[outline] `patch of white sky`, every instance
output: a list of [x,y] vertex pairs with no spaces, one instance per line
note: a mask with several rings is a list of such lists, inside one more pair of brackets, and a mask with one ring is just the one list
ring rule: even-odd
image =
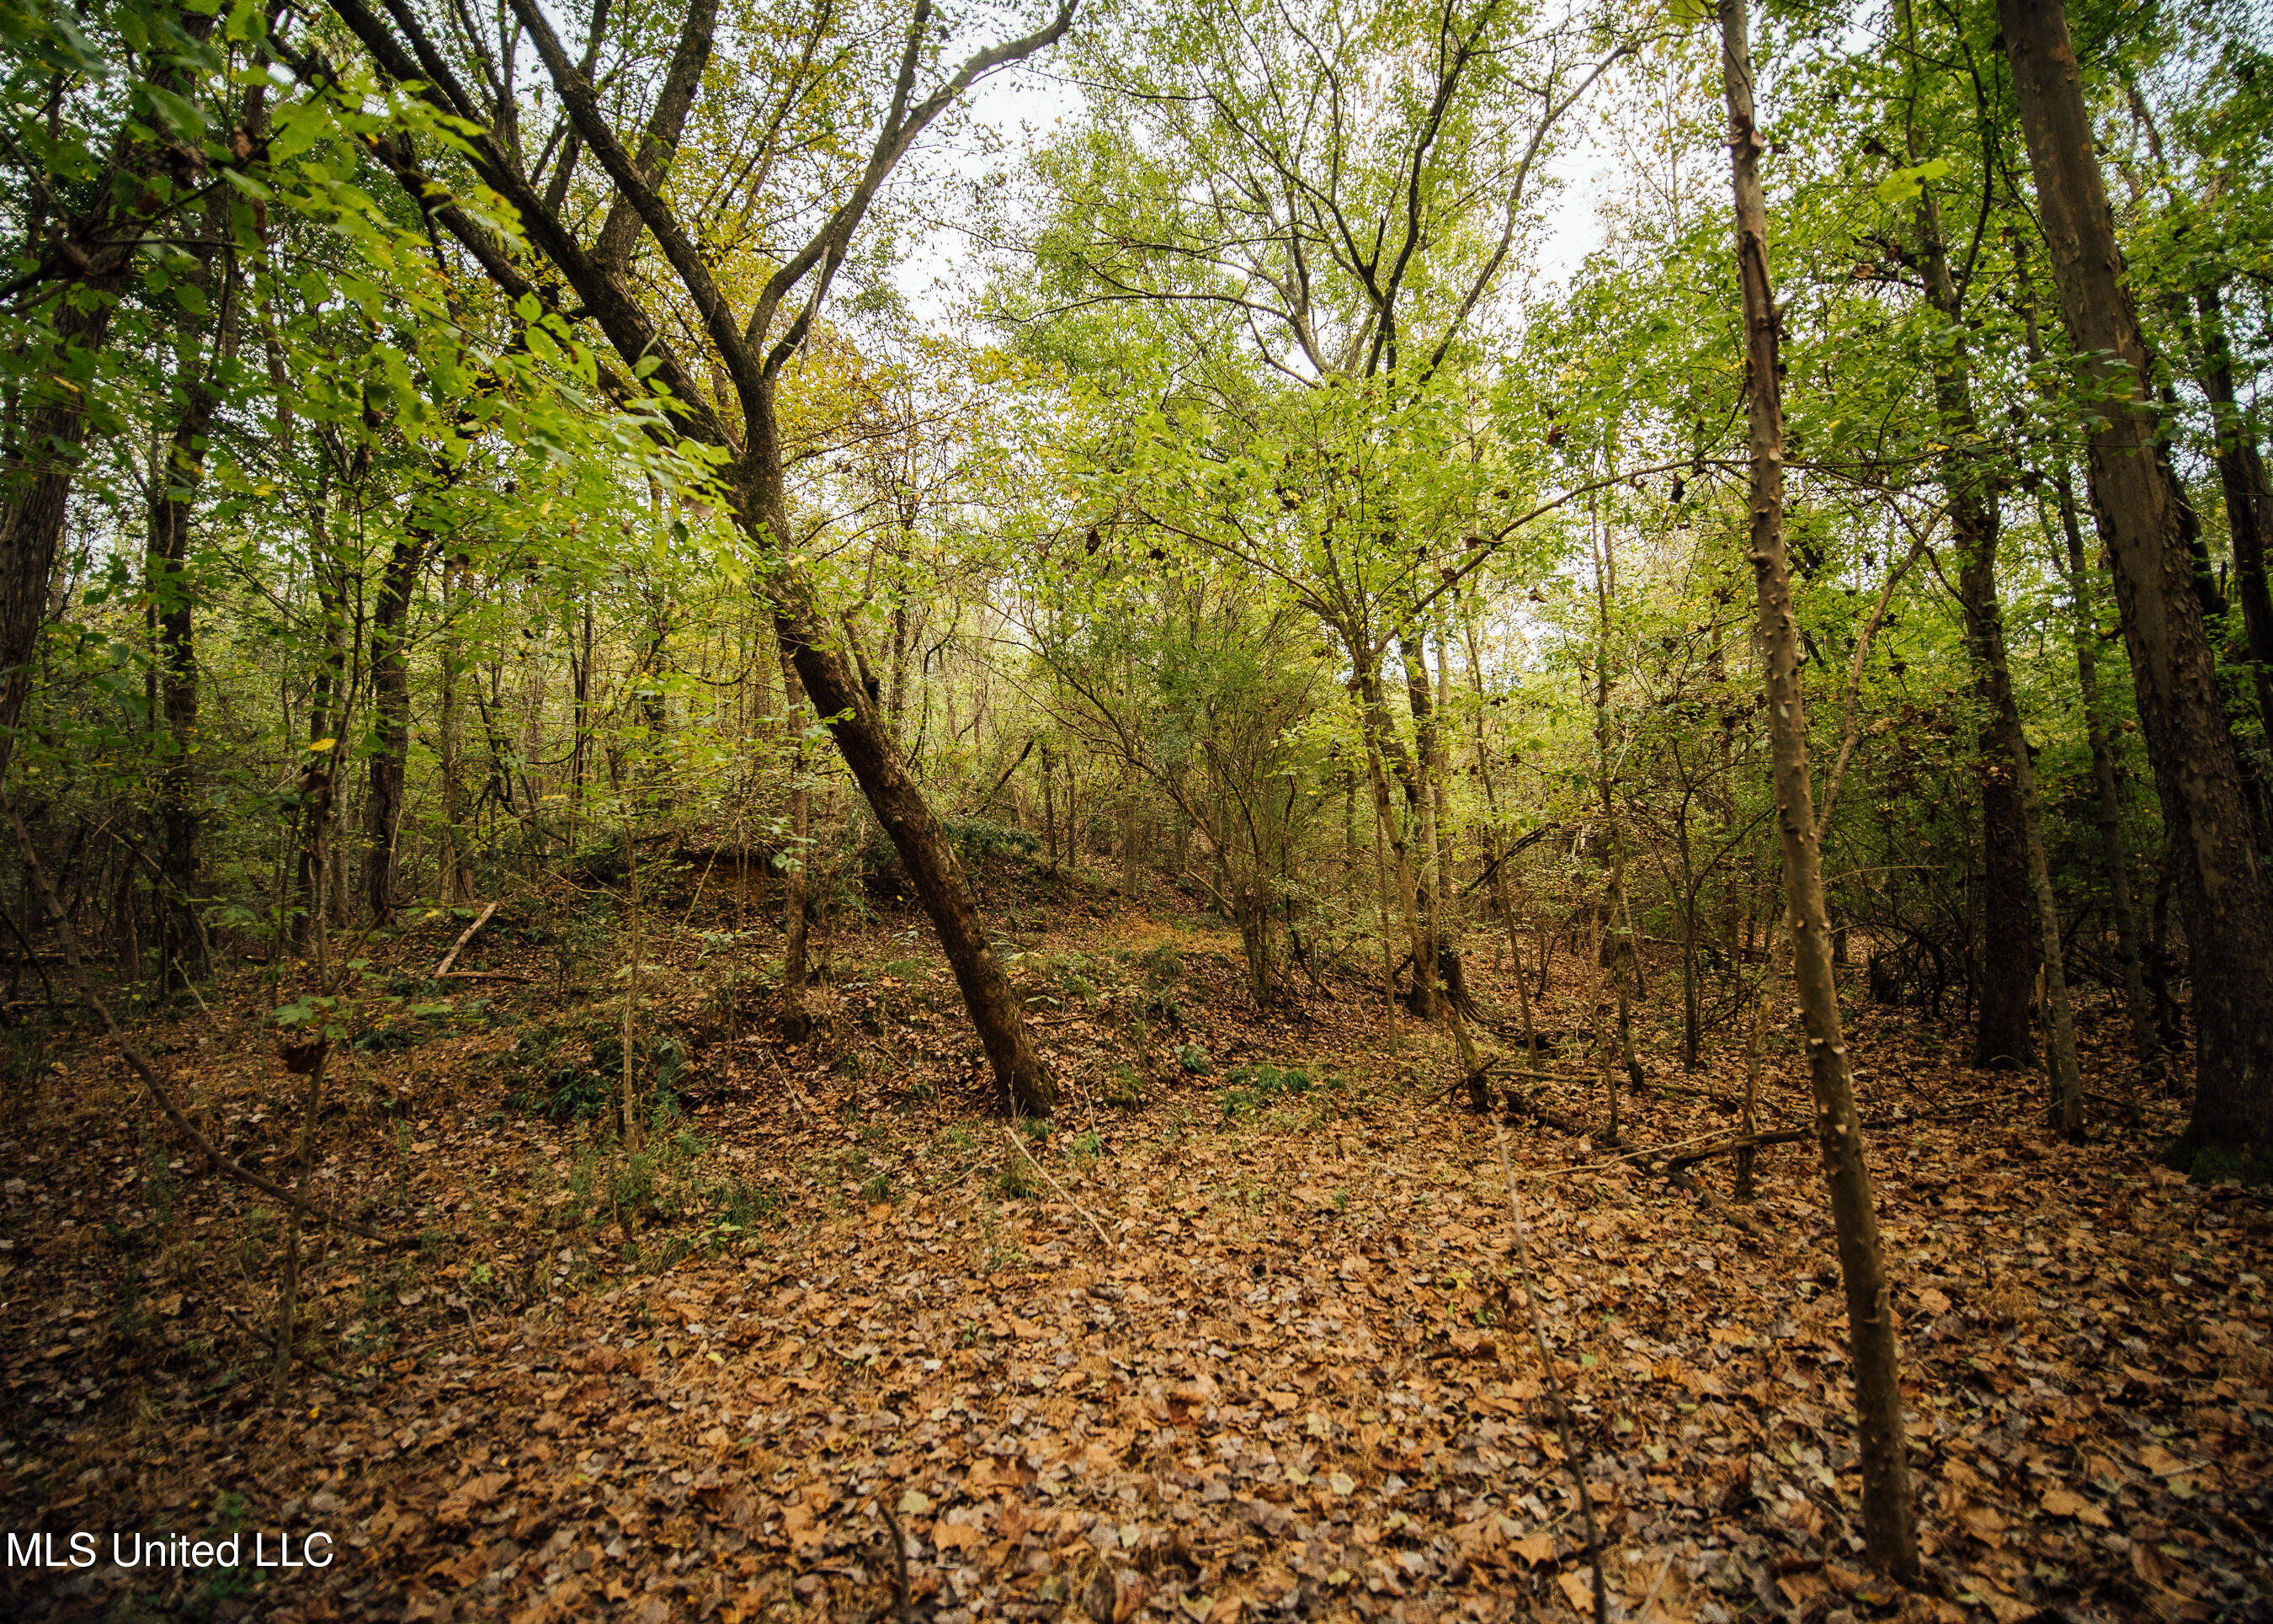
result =
[[[964,298],[987,272],[989,250],[956,218],[947,189],[983,181],[1000,170],[1015,174],[1024,155],[1058,124],[1082,115],[1080,88],[1040,64],[1000,71],[976,86],[955,130],[918,161],[930,195],[920,210],[929,224],[911,235],[895,273],[895,283],[919,327],[943,332],[957,325]],[[1576,136],[1549,166],[1546,214],[1528,239],[1527,258],[1504,282],[1502,296],[1521,291],[1536,297],[1571,280],[1587,259],[1609,239],[1603,210],[1620,156],[1591,120],[1579,118]]]
[[[961,330],[970,297],[994,267],[991,257],[1002,252],[980,240],[960,211],[956,192],[1004,171],[1015,178],[1025,155],[1059,124],[1080,117],[1084,102],[1079,87],[1040,65],[1002,71],[980,83],[951,133],[925,152],[901,181],[921,187],[915,213],[926,223],[909,228],[893,277],[916,327],[942,335]],[[1504,275],[1498,295],[1503,312],[1520,303],[1549,300],[1575,277],[1588,258],[1611,243],[1614,203],[1621,192],[1631,194],[1632,154],[1601,119],[1579,114],[1549,167],[1542,216],[1525,237],[1523,257]],[[1525,664],[1542,631],[1527,597],[1512,595],[1492,617],[1502,652]],[[1602,92],[1617,94],[1615,79]]]

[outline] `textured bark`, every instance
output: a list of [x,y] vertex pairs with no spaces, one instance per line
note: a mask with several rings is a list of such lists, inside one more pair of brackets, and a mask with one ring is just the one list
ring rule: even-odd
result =
[[2084,554],[2071,477],[2065,462],[2055,470],[2054,486],[2068,565],[2074,609],[2075,656],[2094,772],[2096,817],[2117,941],[2117,957],[2136,1055],[2142,1064],[2154,1064],[2160,1053],[2154,1006],[2144,979],[2142,948],[2124,838],[2111,716],[2102,695],[2097,661],[2097,641],[2092,575]]
[[472,842],[463,771],[463,705],[461,692],[462,640],[457,628],[467,560],[456,555],[445,562],[443,580],[443,612],[446,628],[439,658],[439,771],[442,802],[443,852],[440,893],[443,901],[454,903],[471,899],[475,889],[469,861]]
[[[1977,781],[1983,808],[1982,951],[1973,1064],[2025,1067],[2034,1060],[2030,1013],[2038,963],[2038,940],[2030,921],[2030,862],[2026,843],[2033,808],[2022,785],[2029,763],[2015,769],[2008,758],[2007,714],[2011,706],[1995,572],[2002,519],[1982,460],[1983,440],[1973,403],[1964,323],[1964,293],[1950,267],[1936,193],[1929,183],[1919,189],[1917,225],[1926,299],[1946,325],[1933,341],[1934,391],[1942,440],[1942,477],[1962,565],[1958,586],[1973,696],[1982,716],[1977,736]],[[1907,36],[1912,28],[1908,0],[1896,0],[1896,26]],[[1924,156],[1913,130],[1909,157],[1915,163]],[[1918,58],[1915,38],[1909,40],[1910,62]]]
[[[312,517],[313,583],[316,590],[322,650],[312,680],[309,711],[309,744],[325,748],[311,752],[311,760],[337,761],[336,733],[347,700],[345,690],[347,659],[344,632],[344,611],[329,545],[327,515],[320,496]],[[320,939],[326,884],[321,833],[331,815],[332,771],[311,766],[307,771],[321,780],[323,804],[320,812],[311,811],[309,826],[298,847],[294,936],[296,944],[304,950]]]
[[1778,373],[1779,332],[1767,259],[1767,216],[1756,160],[1766,143],[1755,123],[1744,0],[1722,0],[1722,67],[1730,134],[1737,254],[1744,297],[1751,462],[1749,557],[1755,580],[1771,736],[1775,799],[1795,960],[1795,982],[1804,1028],[1819,1146],[1843,1280],[1856,1396],[1866,1554],[1883,1572],[1906,1582],[1917,1575],[1918,1558],[1903,1433],[1899,1351],[1833,967],[1810,780],[1797,644],[1783,533],[1783,433]]
[[2092,492],[2110,548],[2142,727],[2155,770],[2192,970],[2197,1051],[2194,1116],[2174,1154],[2187,1162],[2203,1148],[2239,1155],[2273,1141],[2273,981],[2263,972],[2273,958],[2273,926],[2235,748],[2223,714],[2188,547],[2184,503],[2158,447],[2147,357],[2121,261],[2064,8],[2057,0],[1999,0],[1999,15],[2063,317],[2074,352],[2085,357],[2097,421],[2089,443]]
[[[86,387],[108,339],[116,297],[126,282],[143,235],[180,193],[180,187],[146,184],[146,177],[183,157],[183,151],[137,122],[120,140],[108,174],[81,189],[92,200],[80,214],[48,222],[45,237],[52,287],[28,295],[22,309],[36,324],[39,305],[52,300],[52,325],[34,342],[43,352],[36,365],[26,360],[19,375],[34,381],[19,405],[0,455],[0,778],[5,775],[49,606],[52,577],[88,425]],[[199,46],[211,35],[215,18],[191,11],[166,17],[165,25]],[[171,90],[179,78],[169,60],[161,57],[149,65],[151,83]]]
[[366,840],[363,883],[364,903],[371,919],[383,924],[393,919],[397,846],[404,812],[405,769],[409,730],[408,621],[415,583],[427,556],[428,537],[416,529],[394,543],[374,606],[370,638],[374,746],[369,763],[364,818]]
[[2273,492],[2252,425],[2238,401],[2222,289],[2213,281],[2198,289],[2194,300],[2200,317],[2203,369],[2201,382],[2215,416],[2217,459],[2226,507],[2232,558],[2234,594],[2242,610],[2246,641],[2262,722],[2273,741],[2273,592],[2269,592],[2265,558],[2273,546]]
[[182,377],[182,416],[154,474],[149,500],[146,570],[156,615],[158,677],[165,734],[156,812],[163,895],[160,900],[161,952],[194,975],[202,962],[203,935],[194,912],[200,876],[200,819],[195,801],[199,700],[195,650],[195,605],[186,568],[196,492],[203,477],[206,446],[218,402],[208,363],[201,357],[190,362]]
[[2034,1062],[2029,1011],[2037,966],[2037,944],[2030,926],[2025,814],[2003,745],[1997,688],[1984,646],[1997,613],[1991,536],[1967,538],[1960,518],[1960,545],[1967,549],[1960,574],[1961,608],[1967,623],[1974,697],[1984,713],[1977,740],[1982,818],[1982,959],[1973,1065],[2024,1067]]

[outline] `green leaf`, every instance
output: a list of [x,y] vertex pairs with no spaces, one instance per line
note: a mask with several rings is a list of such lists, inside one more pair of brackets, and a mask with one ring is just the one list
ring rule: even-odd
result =
[[1897,204],[1914,199],[1921,194],[1925,184],[1941,179],[1951,171],[1952,165],[1947,159],[1934,158],[1915,166],[1897,170],[1879,184],[1873,190],[1881,200],[1890,204]]

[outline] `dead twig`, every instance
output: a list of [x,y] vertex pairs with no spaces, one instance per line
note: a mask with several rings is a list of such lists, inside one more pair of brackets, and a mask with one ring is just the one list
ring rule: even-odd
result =
[[900,1624],[912,1624],[912,1604],[908,1572],[905,1538],[896,1519],[885,1497],[880,1493],[877,1498],[878,1507],[893,1537],[896,1569],[897,1617]]
[[431,979],[439,979],[450,974],[451,966],[460,952],[495,913],[500,905],[499,901],[492,900],[484,906],[481,913],[459,936],[432,972]]
[[1015,1132],[1005,1126],[1002,1131],[1013,1145],[1035,1169],[1054,1191],[1085,1221],[1109,1251],[1118,1250],[1116,1244],[1091,1214],[1072,1199],[1031,1154]]

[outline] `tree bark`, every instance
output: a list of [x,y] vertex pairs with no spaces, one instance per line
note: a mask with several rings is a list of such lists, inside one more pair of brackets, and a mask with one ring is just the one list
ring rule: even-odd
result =
[[2055,470],[2053,481],[2070,575],[2076,663],[2094,773],[2097,827],[2117,938],[2117,956],[2136,1054],[2142,1065],[2153,1065],[2159,1055],[2154,1006],[2144,980],[2142,941],[2122,831],[2121,805],[2110,715],[2101,692],[2097,663],[2097,634],[2091,571],[2084,553],[2070,472],[2064,460]]
[[800,996],[807,980],[809,887],[810,792],[804,741],[806,722],[804,689],[794,663],[784,658],[784,717],[791,736],[788,808],[792,860],[784,873],[784,990],[793,1000]]
[[397,844],[405,812],[404,792],[409,722],[408,624],[414,587],[426,556],[429,538],[415,528],[394,542],[382,576],[370,635],[374,746],[369,764],[364,822],[366,839],[363,890],[370,918],[382,925],[393,920]]
[[1999,0],[1999,11],[2065,325],[2089,387],[2091,487],[2108,539],[2142,720],[2156,775],[2187,940],[2194,996],[2196,1085],[2192,1118],[2172,1156],[2187,1164],[2202,1150],[2243,1155],[2273,1140],[2273,982],[2263,972],[2273,958],[2273,926],[2234,744],[2222,710],[2176,483],[2159,451],[2145,349],[2121,261],[2064,6],[2057,0]]
[[221,291],[221,319],[212,355],[202,356],[189,343],[178,379],[182,413],[154,471],[149,496],[146,573],[155,611],[161,707],[166,733],[157,807],[163,896],[161,901],[160,951],[192,975],[203,961],[203,932],[194,914],[200,877],[200,819],[195,802],[199,699],[195,650],[195,603],[187,568],[195,499],[204,474],[206,446],[219,401],[214,373],[225,357],[235,289],[230,285]]
[[1755,123],[1744,0],[1721,0],[1723,83],[1729,119],[1737,254],[1744,296],[1751,452],[1749,559],[1754,574],[1770,726],[1775,799],[1794,950],[1796,988],[1805,1030],[1818,1136],[1844,1284],[1857,1416],[1865,1550],[1871,1560],[1892,1576],[1908,1583],[1919,1570],[1903,1431],[1899,1350],[1837,996],[1813,812],[1797,634],[1783,534],[1783,433],[1778,371],[1779,331],[1767,259],[1767,216],[1756,160],[1766,143]]
[[445,562],[442,586],[445,632],[441,642],[439,663],[439,771],[442,801],[443,855],[440,892],[443,901],[455,903],[471,899],[475,891],[469,856],[471,843],[463,770],[463,708],[461,688],[464,643],[456,621],[462,603],[467,561],[462,556],[453,556]]

